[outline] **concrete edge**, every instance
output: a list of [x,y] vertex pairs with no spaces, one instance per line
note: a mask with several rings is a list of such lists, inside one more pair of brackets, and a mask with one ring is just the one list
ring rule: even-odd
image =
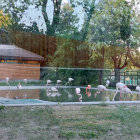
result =
[[1,105],[8,107],[16,107],[31,106],[61,106],[61,105],[63,106],[80,105],[78,106],[83,105],[100,105],[105,103],[106,104],[110,105],[125,104],[140,104],[140,101],[109,101],[105,102],[65,102],[61,103],[53,102],[35,103],[20,104],[0,104]]

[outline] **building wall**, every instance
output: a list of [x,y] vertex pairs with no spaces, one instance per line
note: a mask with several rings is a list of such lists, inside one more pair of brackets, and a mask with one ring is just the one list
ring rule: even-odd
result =
[[39,80],[40,78],[40,64],[20,64],[4,63],[0,63],[0,80],[4,80],[7,76],[8,77],[12,80],[16,80],[20,79],[19,80],[23,79],[27,78],[25,79]]

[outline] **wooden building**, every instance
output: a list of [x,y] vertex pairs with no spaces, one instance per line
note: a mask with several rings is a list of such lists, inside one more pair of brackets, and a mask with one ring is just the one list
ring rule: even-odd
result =
[[41,61],[44,61],[44,58],[41,56],[26,50],[18,47],[14,45],[0,45],[0,80],[4,80],[7,76],[8,77],[13,80],[21,80],[27,78],[25,79],[35,80],[39,80],[40,78],[40,65]]

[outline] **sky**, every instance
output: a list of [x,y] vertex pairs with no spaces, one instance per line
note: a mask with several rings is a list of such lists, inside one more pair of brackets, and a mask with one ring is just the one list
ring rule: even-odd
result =
[[[41,7],[37,8],[39,9],[35,8],[35,6],[31,5],[33,6],[30,6],[28,10],[27,9],[21,21],[22,24],[22,22],[29,26],[30,24],[31,26],[31,22],[35,21],[37,24],[40,30],[43,29],[45,32],[46,28],[45,24],[41,11]],[[54,8],[53,3],[51,0],[48,0],[47,7],[46,12],[47,10],[49,20],[52,21],[53,17],[53,12]],[[75,13],[78,13],[80,19],[79,23],[81,24],[79,27],[79,29],[83,22],[84,14],[81,10],[82,10],[82,7],[77,7],[77,9],[75,9]],[[65,4],[69,3],[69,0],[62,0],[62,5]]]
[[[43,29],[45,32],[46,28],[45,24],[44,19],[41,12],[41,7],[37,8],[39,9],[35,8],[35,5],[31,5],[33,6],[30,6],[28,10],[26,10],[23,17],[21,21],[21,23],[24,23],[29,26],[33,23],[31,22],[36,22],[40,30]],[[50,0],[48,0],[47,7],[46,12],[47,10],[48,16],[50,21],[52,21],[53,17],[53,8],[54,10],[53,2]],[[78,28],[79,26],[79,30],[82,24],[83,24],[84,14],[82,10],[82,7],[78,6],[80,7],[78,7],[75,9],[75,13],[76,13],[80,16],[78,16],[80,20],[79,23]],[[137,3],[135,7],[136,10],[137,8],[137,12],[138,10],[140,14],[140,2],[139,2],[140,0],[134,0],[138,2]],[[62,5],[65,4],[69,3],[69,0],[62,0]],[[96,5],[99,1],[100,0],[96,0]],[[126,0],[130,2],[132,1],[130,0]]]

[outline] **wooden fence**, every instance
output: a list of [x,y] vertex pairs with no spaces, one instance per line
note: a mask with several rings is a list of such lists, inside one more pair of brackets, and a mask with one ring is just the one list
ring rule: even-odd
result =
[[[58,43],[62,41],[66,41],[64,40],[66,39],[57,37],[43,35],[39,34],[36,34],[24,32],[15,31],[13,32],[12,33],[12,42],[19,47],[23,48],[27,50],[31,51],[44,57],[44,62],[41,63],[41,66],[48,66],[50,60],[51,61],[48,56],[53,56],[58,47]],[[88,62],[89,58],[88,49],[84,49],[80,50],[77,49],[77,46],[82,43],[81,41],[77,41],[73,40],[74,41],[73,45],[74,44],[75,51],[74,56],[70,57],[73,60],[71,60],[73,63],[72,67],[86,67],[88,66]],[[70,41],[72,41],[71,39]]]

